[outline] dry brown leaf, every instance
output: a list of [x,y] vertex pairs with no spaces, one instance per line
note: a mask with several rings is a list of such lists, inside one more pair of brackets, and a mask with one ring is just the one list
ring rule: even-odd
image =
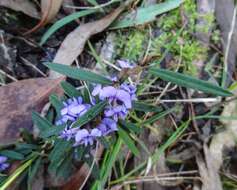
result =
[[62,4],[63,0],[41,0],[41,4],[42,18],[45,17],[44,24],[46,24],[50,22],[57,14]]
[[51,21],[57,14],[62,4],[63,0],[41,0],[41,19],[39,23],[34,27],[25,33],[25,35],[29,34],[37,30],[41,27],[45,25]]
[[[233,148],[236,144],[237,132],[237,127],[236,129],[237,123],[237,121],[235,120],[222,120],[222,122],[225,126],[226,130],[223,131],[214,135],[210,144],[210,151],[214,159],[213,160],[215,163],[216,168],[219,170],[223,162],[223,157],[224,159],[223,153],[225,149],[229,149]],[[226,104],[221,116],[226,117],[235,117],[237,114],[237,102],[236,100],[234,101],[230,101],[230,102]],[[237,93],[237,92],[234,92],[235,96]]]
[[[115,19],[123,10],[125,6],[123,5],[118,8],[112,12],[112,13],[97,21],[88,23],[83,25],[81,25],[69,34],[67,36],[65,39],[62,43],[53,61],[55,63],[59,63],[67,65],[71,65],[76,58],[80,55],[84,48],[86,41],[93,35],[101,32],[111,24]],[[50,77],[52,78],[56,78],[61,75],[52,71],[50,73]]]
[[1,6],[12,9],[12,10],[17,11],[18,11],[22,12],[27,15],[34,18],[40,18],[40,15],[35,6],[36,5],[31,2],[27,0],[0,0],[0,6]]
[[[31,116],[31,112],[35,109],[36,111],[41,109],[44,104],[48,99],[48,95],[56,89],[58,85],[65,78],[60,75],[56,76],[55,72],[51,71],[49,78],[44,78],[30,79],[12,83],[6,86],[0,88],[0,96],[2,97],[0,101],[1,106],[0,109],[0,144],[5,144],[10,143],[16,140],[19,136],[19,129],[20,127],[28,129],[31,129],[32,125]],[[81,26],[76,32],[79,30],[79,37],[70,39],[71,34],[65,39],[63,44],[59,50],[54,61],[63,64],[70,65],[73,61],[82,51],[85,43],[88,38],[92,35],[102,31],[117,17],[122,10],[123,10],[124,6],[122,6],[117,9],[111,14],[98,21]],[[74,44],[74,48],[78,48],[73,53],[69,52],[73,50],[70,46],[76,39],[77,45]],[[63,57],[68,53],[69,53],[68,58]],[[75,37],[75,33],[73,31],[73,36]]]
[[200,154],[197,154],[197,155],[196,159],[199,170],[200,176],[202,181],[202,185],[201,190],[222,190],[222,186],[219,174],[218,171],[220,171],[216,168],[213,155],[211,153],[206,144],[203,145],[205,159],[204,160]]
[[57,87],[59,83],[64,79],[62,78],[54,79],[54,80],[47,78],[38,78],[34,79],[29,79],[11,83],[6,86],[2,86],[0,89],[0,123],[0,144],[7,144],[15,142],[19,138],[19,134],[20,128],[32,129],[32,125],[31,114],[33,110],[40,111],[41,109],[48,100],[48,96],[54,91],[59,90]]

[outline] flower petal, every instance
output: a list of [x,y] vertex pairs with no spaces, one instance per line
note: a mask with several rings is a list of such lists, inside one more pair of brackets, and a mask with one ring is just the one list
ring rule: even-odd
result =
[[84,138],[89,136],[89,134],[88,130],[84,129],[79,130],[76,134],[75,139],[75,141],[80,143]]
[[130,109],[132,107],[130,94],[127,92],[123,90],[117,90],[117,92],[116,96],[119,100],[123,102],[126,107],[126,108]]
[[117,89],[112,86],[108,86],[103,88],[102,89],[100,93],[100,98],[103,99],[110,97],[115,97],[116,93],[117,93]]
[[101,84],[97,84],[99,85],[96,85],[92,92],[92,96],[96,96],[96,95],[100,94],[100,93],[102,89],[102,85]]

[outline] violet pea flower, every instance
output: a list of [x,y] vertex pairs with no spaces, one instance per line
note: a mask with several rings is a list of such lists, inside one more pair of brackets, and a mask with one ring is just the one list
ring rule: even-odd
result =
[[92,129],[90,133],[87,129],[82,129],[77,132],[75,136],[75,142],[77,142],[73,145],[75,146],[79,145],[84,144],[84,146],[93,145],[93,143],[96,138],[101,136],[102,134],[100,130],[96,128]]
[[5,170],[9,167],[9,163],[6,163],[7,159],[8,158],[4,156],[0,156],[0,172],[4,171]]
[[101,122],[97,127],[101,132],[103,137],[104,136],[105,136],[112,132],[116,131],[118,130],[117,125],[117,124],[113,119],[109,118],[104,118]]

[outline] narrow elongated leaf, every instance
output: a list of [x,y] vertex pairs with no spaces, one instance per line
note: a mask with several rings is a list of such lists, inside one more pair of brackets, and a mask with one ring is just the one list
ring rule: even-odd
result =
[[33,150],[37,149],[38,147],[38,146],[33,144],[19,143],[20,144],[16,144],[16,150],[17,150],[21,151],[22,149]]
[[162,108],[158,106],[149,105],[149,104],[141,102],[135,101],[133,103],[132,101],[132,106],[134,110],[146,112],[158,112],[162,111]]
[[142,123],[142,125],[150,124],[153,123],[159,119],[165,116],[173,111],[175,109],[170,109],[165,111],[154,115]]
[[63,106],[62,102],[60,101],[58,96],[55,94],[51,94],[49,98],[50,102],[53,106],[55,109],[58,115],[59,113],[60,115],[60,111]]
[[227,97],[232,95],[232,93],[225,89],[221,87],[217,86],[205,81],[189,76],[179,73],[163,69],[155,69],[153,68],[148,71],[153,75],[159,77],[164,80],[167,81],[171,82],[180,86],[189,88],[197,90],[219,96]]
[[112,84],[112,81],[107,78],[95,73],[85,70],[65,65],[54,63],[45,63],[46,66],[51,69],[57,72],[67,76],[71,78],[72,78],[85,81],[102,84]]
[[48,130],[41,131],[40,136],[43,138],[47,138],[51,136],[58,135],[64,128],[65,130],[66,125],[62,125],[58,126],[51,126],[53,127],[46,129]]
[[44,131],[52,127],[52,124],[46,119],[41,116],[36,112],[32,112],[32,119],[35,125],[37,126],[40,131]]
[[155,20],[157,16],[163,13],[167,12],[180,6],[180,4],[184,1],[182,0],[169,0],[163,3],[157,4],[142,8],[139,8],[135,11],[125,16],[125,18],[119,21],[114,22],[111,27],[113,29],[123,28],[128,27],[135,26],[147,23]]
[[28,172],[28,176],[27,183],[29,187],[32,185],[32,182],[36,175],[42,165],[42,161],[41,157],[37,158],[33,165],[32,166],[31,165]]
[[107,103],[107,101],[102,101],[104,102],[101,102],[97,104],[91,108],[83,115],[75,122],[73,123],[72,127],[76,127],[81,126],[87,123],[94,118],[100,113],[102,112]]
[[136,133],[140,133],[142,129],[135,124],[130,122],[125,121],[121,120],[123,121],[120,121],[120,124],[125,128],[126,128],[132,132]]
[[97,0],[87,0],[89,3],[95,6],[97,6],[99,4],[95,1]]
[[54,135],[58,135],[65,127],[65,125],[55,126],[51,124],[48,120],[40,116],[37,112],[33,112],[32,115],[33,122],[36,124],[40,131],[40,135],[42,138],[46,138]]
[[81,96],[81,93],[73,86],[69,83],[65,81],[63,81],[62,83],[61,81],[61,86],[66,94],[70,97],[76,97]]
[[55,161],[58,162],[60,158],[64,157],[62,156],[66,154],[66,152],[68,152],[72,147],[71,143],[68,141],[66,141],[62,139],[59,139],[55,141],[55,144],[53,150],[50,152],[49,157],[50,161],[53,162]]
[[[189,120],[185,122],[179,127],[174,132],[167,140],[165,143],[156,149],[154,154],[151,156],[153,163],[155,163],[159,160],[161,153],[162,153],[178,139],[184,132],[188,127],[190,122],[190,120]],[[144,162],[140,164],[133,169],[129,172],[121,177],[121,178],[116,180],[117,182],[118,183],[127,180],[127,178],[139,171],[140,171],[145,168],[146,165],[147,167],[147,161],[144,161]],[[98,183],[94,185],[96,187],[97,184],[98,186]],[[92,190],[96,190],[95,188]]]
[[2,155],[14,160],[23,160],[24,159],[24,155],[18,152],[10,150],[2,150],[4,151],[0,151],[0,155]]
[[130,137],[126,131],[121,128],[119,128],[118,133],[121,139],[123,140],[124,144],[126,144],[131,151],[135,156],[138,156],[139,155],[139,151],[136,146],[134,142]]
[[64,178],[63,179],[65,180],[69,178],[72,174],[73,170],[73,163],[72,165],[73,161],[72,163],[73,159],[73,154],[68,154],[65,158],[63,155],[62,159],[63,157],[64,159],[60,165],[57,169],[56,176],[57,177],[60,179]]
[[33,158],[27,161],[14,171],[6,180],[5,182],[4,180],[4,184],[1,185],[0,190],[5,190],[13,183],[15,179],[23,173],[32,163],[36,157]]
[[43,45],[48,39],[53,34],[59,29],[65,25],[81,17],[94,13],[98,11],[98,9],[92,9],[90,10],[84,10],[79,12],[73,13],[72,14],[67,16],[56,22],[51,26],[43,36],[41,39],[40,44],[41,45]]
[[91,188],[92,190],[105,189],[104,186],[106,183],[109,176],[111,172],[111,170],[116,160],[118,155],[120,152],[122,144],[122,139],[120,138],[119,137],[117,141],[111,149],[111,151],[108,158],[108,160],[106,156],[105,156],[102,168],[100,171],[100,174],[101,180],[97,180],[94,184],[92,188]]

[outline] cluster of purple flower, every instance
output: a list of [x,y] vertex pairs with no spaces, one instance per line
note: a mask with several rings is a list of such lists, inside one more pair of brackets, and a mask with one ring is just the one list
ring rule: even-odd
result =
[[5,170],[9,167],[9,163],[6,163],[7,159],[8,158],[4,156],[0,156],[0,172],[4,171]]
[[[132,107],[132,100],[136,100],[136,88],[134,85],[123,82],[119,87],[109,86],[103,86],[99,84],[95,86],[92,92],[92,99],[98,95],[99,100],[108,100],[108,106],[106,106],[100,123],[96,126],[92,128],[88,125],[83,126],[79,126],[75,128],[70,127],[72,123],[88,111],[94,103],[89,104],[83,103],[82,97],[73,98],[63,102],[64,106],[61,110],[61,117],[56,123],[56,125],[61,125],[66,123],[70,123],[69,124],[64,131],[60,134],[60,138],[65,138],[63,139],[69,140],[73,139],[75,141],[74,145],[77,146],[82,144],[86,146],[89,145],[93,145],[94,140],[99,137],[106,136],[111,133],[117,130],[117,125],[118,119],[124,120],[128,114],[129,111]],[[120,61],[119,64],[121,68],[132,68],[133,66],[128,62],[124,61]]]

